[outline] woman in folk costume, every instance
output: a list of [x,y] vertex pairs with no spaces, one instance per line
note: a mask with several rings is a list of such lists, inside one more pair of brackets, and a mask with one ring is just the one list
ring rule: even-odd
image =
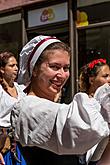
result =
[[[49,36],[43,36],[41,35],[34,38],[25,45],[22,50],[20,54],[20,68],[18,78],[19,83],[25,83],[28,85],[25,90],[27,95],[16,103],[12,111],[11,118],[11,123],[14,130],[14,135],[16,140],[20,142],[22,146],[29,146],[28,148],[23,147],[23,152],[28,164],[34,164],[38,161],[41,164],[46,164],[48,165],[53,164],[57,165],[62,164],[62,165],[69,164],[73,163],[71,159],[62,159],[63,155],[69,156],[75,154],[82,154],[86,152],[93,146],[101,141],[105,137],[109,136],[109,126],[108,121],[110,118],[105,121],[105,116],[102,115],[103,110],[102,103],[104,104],[103,96],[109,97],[110,88],[108,84],[103,85],[100,91],[103,91],[103,95],[99,97],[100,90],[96,93],[97,99],[93,98],[90,98],[86,93],[80,92],[76,94],[70,104],[62,104],[54,102],[56,95],[59,93],[69,77],[70,57],[70,50],[68,46],[56,38]],[[110,110],[110,107],[106,111],[107,117]],[[43,155],[42,158],[39,156]]]
[[26,163],[19,149],[18,145],[15,141],[11,139],[11,141],[8,139],[5,137],[6,133],[7,135],[11,125],[10,121],[10,117],[11,111],[10,107],[22,97],[26,96],[25,95],[24,91],[23,93],[24,86],[22,85],[18,85],[15,81],[18,71],[17,62],[13,53],[9,52],[2,52],[0,55],[0,145],[0,150],[3,155],[4,159],[0,159],[2,163],[2,164],[9,165],[26,165]]
[[[110,86],[110,68],[109,64],[106,59],[96,59],[85,65],[80,69],[79,82],[79,90],[82,92],[86,92],[89,96],[90,97],[95,97],[94,95],[98,87],[102,86],[103,84],[108,83]],[[107,145],[109,138],[110,137],[105,137],[100,143],[96,145],[91,149],[87,152],[86,156],[84,155],[80,157],[82,161],[82,164],[86,164],[86,161],[89,162],[88,161],[88,154],[89,156],[89,161],[90,159],[89,165],[96,165],[97,163],[100,159],[103,152]],[[87,160],[84,162],[83,160]],[[103,92],[102,95],[103,97]],[[105,98],[106,100],[106,97]],[[84,159],[85,158],[87,159]]]

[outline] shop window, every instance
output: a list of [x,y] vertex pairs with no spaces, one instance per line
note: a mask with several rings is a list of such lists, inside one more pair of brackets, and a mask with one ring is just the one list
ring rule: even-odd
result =
[[99,58],[105,58],[109,60],[110,60],[110,25],[106,25],[105,27],[104,25],[102,26],[87,28],[78,29],[78,48],[79,64],[79,68],[83,65],[89,62],[94,59]]
[[5,51],[9,51],[13,52],[17,57],[21,49],[22,42],[21,39],[22,41],[21,26],[21,21],[17,21],[15,22],[11,22],[3,24],[0,24],[0,52]]

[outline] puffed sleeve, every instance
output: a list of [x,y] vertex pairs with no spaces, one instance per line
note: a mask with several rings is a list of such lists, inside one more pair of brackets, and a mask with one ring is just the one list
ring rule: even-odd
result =
[[110,124],[110,88],[109,84],[105,83],[107,84],[105,84],[97,89],[94,95],[94,97],[101,105],[101,112],[106,121]]
[[17,141],[18,141],[24,146],[35,146],[43,148],[49,150],[58,154],[82,154],[84,153],[93,146],[101,141],[105,137],[109,135],[108,123],[105,121],[100,112],[100,104],[93,98],[89,98],[87,94],[83,93],[77,93],[74,98],[72,102],[68,105],[64,104],[55,103],[45,99],[39,98],[35,96],[27,96],[17,103],[12,111],[11,118],[12,125],[14,129],[14,135]]
[[[101,113],[104,118],[109,124],[109,129],[110,127],[110,88],[109,84],[104,84],[103,86],[99,87],[96,91],[94,95],[94,98],[96,98],[96,100],[100,103],[101,107]],[[108,143],[109,139],[109,137],[105,137],[107,138],[102,139],[102,141],[90,149],[87,153],[86,157],[87,163],[89,160],[94,161],[98,161],[101,157]]]

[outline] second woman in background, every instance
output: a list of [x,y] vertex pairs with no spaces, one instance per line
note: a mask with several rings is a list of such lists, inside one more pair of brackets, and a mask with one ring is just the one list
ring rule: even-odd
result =
[[[107,63],[106,59],[97,59],[83,66],[80,71],[79,82],[79,88],[81,92],[86,92],[89,96],[90,97],[94,97],[94,93],[96,92],[97,88],[101,86],[106,83],[108,83],[110,86],[110,68],[109,63]],[[89,158],[91,157],[91,163],[90,161],[89,165],[96,165],[97,161],[100,159],[103,152],[108,142],[108,139],[110,138],[104,138],[99,144],[95,146],[91,149],[90,149],[86,155],[86,159],[88,163],[88,154],[89,155],[91,155]],[[81,164],[86,164],[86,160],[84,163],[85,154],[84,156],[81,156],[82,159],[79,160],[81,160]],[[106,164],[105,162],[104,165]]]
[[[25,95],[23,91],[24,87],[23,85],[18,85],[15,81],[18,71],[17,62],[15,57],[13,53],[9,52],[2,52],[0,55],[0,128],[1,144],[0,148],[2,148],[1,152],[3,153],[4,161],[3,163],[2,154],[1,156],[1,160],[2,164],[5,163],[5,165],[26,165],[26,163],[19,149],[18,144],[19,143],[16,143],[14,139],[11,139],[11,142],[8,138],[7,143],[5,142],[4,143],[2,142],[6,140],[5,137],[6,137],[5,135],[9,133],[10,129],[9,130],[9,126],[11,126],[10,119],[11,110],[10,107],[22,97]],[[4,140],[3,139],[4,136]],[[7,128],[4,128],[5,127]]]

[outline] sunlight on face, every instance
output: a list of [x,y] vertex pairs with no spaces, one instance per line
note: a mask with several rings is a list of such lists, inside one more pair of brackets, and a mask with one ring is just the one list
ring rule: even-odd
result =
[[69,77],[69,75],[70,57],[68,53],[68,52],[61,50],[54,50],[50,55],[50,53],[48,54],[46,59],[45,60],[41,65],[39,69],[37,69],[36,80],[35,78],[36,83],[36,87],[42,96],[46,95],[45,96],[44,98],[48,97],[53,98],[62,88]]

